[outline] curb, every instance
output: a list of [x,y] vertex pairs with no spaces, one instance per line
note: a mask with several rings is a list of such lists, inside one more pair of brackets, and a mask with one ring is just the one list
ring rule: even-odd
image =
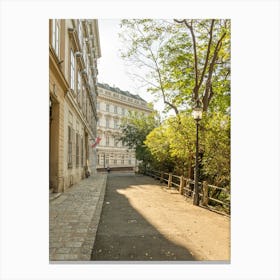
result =
[[106,190],[107,182],[107,174],[106,174],[101,185],[101,188],[99,197],[93,216],[89,225],[87,234],[86,238],[81,247],[81,252],[78,258],[79,261],[90,261],[91,257],[92,251],[94,247],[96,236],[101,215],[104,199]]
[[54,193],[56,194],[53,193],[49,195],[49,201],[53,201],[54,200],[62,195],[62,193]]

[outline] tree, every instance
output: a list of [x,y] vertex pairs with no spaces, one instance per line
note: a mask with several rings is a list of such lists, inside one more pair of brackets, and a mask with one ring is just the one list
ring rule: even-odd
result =
[[203,118],[200,124],[200,148],[201,178],[206,179],[211,183],[224,187],[228,187],[230,180],[230,20],[215,19],[197,20],[180,19],[171,21],[143,19],[123,20],[121,25],[122,31],[121,35],[125,42],[125,47],[122,51],[122,56],[140,69],[142,74],[136,74],[137,78],[146,85],[151,93],[160,95],[166,105],[167,110],[173,109],[177,117],[170,117],[159,127],[150,132],[145,142],[155,163],[163,165],[167,162],[169,167],[191,178],[195,154],[195,122],[191,116],[192,109],[197,103],[201,103],[203,107]]
[[210,116],[202,120],[204,128],[202,138],[203,139],[201,147],[203,149],[202,170],[205,179],[212,182],[215,185],[221,187],[229,187],[230,181],[230,116],[219,113],[215,113]]
[[158,127],[154,129],[148,134],[144,143],[149,150],[154,160],[153,159],[153,164],[152,168],[158,169],[164,171],[171,172],[173,171],[175,166],[176,166],[176,158],[171,154],[170,141],[169,142],[170,138],[169,139],[170,133],[170,127],[165,124],[167,123],[164,123]]
[[121,26],[122,32],[119,34],[123,41],[125,46],[121,51],[121,56],[130,64],[139,68],[144,74],[134,73],[134,77],[144,86],[148,86],[148,91],[155,93],[159,93],[163,99],[163,102],[177,114],[179,113],[177,106],[173,103],[172,96],[165,90],[162,78],[163,70],[160,59],[160,51],[162,47],[168,39],[171,25],[166,22],[161,20],[141,19],[137,19],[127,20],[125,19],[121,21]]
[[157,112],[153,112],[152,114],[146,115],[144,113],[130,112],[129,111],[129,115],[123,118],[119,128],[123,131],[121,135],[118,139],[123,142],[127,144],[130,149],[135,149],[136,155],[136,159],[142,161],[145,167],[148,163],[152,161],[151,153],[144,143],[146,137],[153,129],[159,125],[160,121]]
[[[184,70],[191,74],[193,78],[191,83],[192,95],[192,101],[196,102],[201,99],[203,106],[203,110],[207,111],[211,100],[213,96],[221,92],[221,87],[223,88],[222,93],[229,93],[230,58],[230,20],[190,20],[184,19],[182,20],[175,20],[176,23],[183,24],[186,28],[186,36],[182,37],[186,41],[188,52],[188,67]],[[192,53],[189,52],[192,48]]]
[[173,109],[177,116],[183,111],[194,106],[199,99],[202,102],[204,111],[207,111],[209,107],[213,111],[217,108],[224,111],[228,109],[230,100],[230,20],[178,20],[172,21],[144,19],[135,19],[131,20],[122,20],[121,24],[122,32],[120,35],[126,44],[122,52],[122,57],[140,69],[143,74],[134,74],[143,84],[147,85],[150,92],[160,94],[168,109]]

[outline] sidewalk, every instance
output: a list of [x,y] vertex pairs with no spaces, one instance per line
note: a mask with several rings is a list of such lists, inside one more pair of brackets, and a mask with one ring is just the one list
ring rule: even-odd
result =
[[95,239],[96,234],[101,212],[106,188],[107,174],[97,174],[89,177],[76,184],[64,193],[57,197],[51,196],[49,203],[49,261],[89,261],[91,257],[91,253]]

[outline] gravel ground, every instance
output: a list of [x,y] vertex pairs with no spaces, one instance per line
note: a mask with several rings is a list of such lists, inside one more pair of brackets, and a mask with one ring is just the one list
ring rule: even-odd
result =
[[106,192],[102,212],[92,255],[92,260],[105,261],[175,261],[230,261],[230,218],[193,205],[191,200],[181,196],[175,189],[167,189],[165,185],[160,185],[158,181],[145,176],[129,174],[113,174],[108,175]]

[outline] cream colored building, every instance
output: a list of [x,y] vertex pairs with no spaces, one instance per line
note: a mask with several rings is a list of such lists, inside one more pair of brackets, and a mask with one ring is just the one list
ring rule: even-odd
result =
[[139,95],[133,95],[127,91],[123,91],[118,88],[112,87],[106,84],[102,84],[98,83],[97,112],[98,112],[97,135],[102,139],[96,148],[97,152],[97,171],[104,171],[108,166],[112,170],[136,170],[138,163],[135,156],[135,151],[124,145],[118,138],[121,134],[121,130],[119,128],[119,124],[121,123],[121,119],[127,115],[129,111],[139,112],[145,114],[149,114],[153,111],[148,105],[146,101],[142,99]]
[[96,131],[97,113],[96,109],[97,95],[97,59],[101,56],[98,25],[97,19],[54,19],[49,21],[49,106],[50,110],[49,135],[49,152],[50,156],[49,167],[49,181],[50,189],[55,192],[61,192],[68,188],[85,177],[88,169],[92,173],[96,172],[96,157],[95,150],[91,147],[96,138]]

